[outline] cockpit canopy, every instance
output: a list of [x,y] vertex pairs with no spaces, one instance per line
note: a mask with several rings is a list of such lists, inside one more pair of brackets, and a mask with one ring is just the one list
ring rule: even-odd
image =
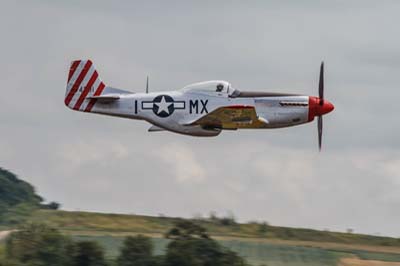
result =
[[236,90],[231,87],[231,84],[225,81],[221,81],[217,80],[218,81],[209,81],[196,83],[188,85],[181,89],[183,90],[181,91],[188,92],[198,93],[205,94],[223,96],[227,97],[233,95],[235,91]]

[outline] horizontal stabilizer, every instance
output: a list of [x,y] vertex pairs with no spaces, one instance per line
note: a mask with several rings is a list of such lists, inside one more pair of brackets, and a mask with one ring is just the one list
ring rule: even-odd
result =
[[94,96],[86,97],[87,100],[97,100],[99,102],[106,103],[115,101],[120,99],[120,97],[119,95],[107,94],[102,94],[104,95]]
[[107,86],[106,87],[103,92],[105,94],[134,94],[134,93],[129,91],[115,88]]
[[152,126],[148,129],[148,132],[155,132],[164,131],[164,129],[154,125]]

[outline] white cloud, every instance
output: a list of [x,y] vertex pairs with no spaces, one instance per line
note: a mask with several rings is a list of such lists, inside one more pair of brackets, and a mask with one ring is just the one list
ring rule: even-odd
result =
[[[357,231],[399,235],[399,172],[400,124],[396,123],[400,107],[392,99],[399,98],[397,52],[400,42],[400,36],[397,31],[399,3],[395,1],[380,5],[373,1],[358,1],[319,5],[293,1],[282,3],[261,1],[254,5],[242,3],[190,3],[174,5],[169,2],[151,3],[121,2],[118,6],[102,0],[89,3],[44,1],[32,3],[11,0],[2,2],[0,13],[0,29],[3,34],[0,46],[0,79],[3,83],[0,99],[0,166],[11,169],[34,184],[47,199],[60,201],[66,208],[151,214],[160,213],[189,216],[195,212],[233,210],[240,220],[267,220],[275,224],[336,229],[354,227]],[[151,91],[175,89],[196,81],[225,78],[240,90],[252,89],[316,94],[318,65],[321,59],[326,60],[326,97],[334,103],[337,109],[324,120],[324,150],[320,155],[316,150],[316,124],[278,130],[225,132],[216,138],[191,138],[169,133],[146,133],[147,125],[142,121],[132,121],[73,112],[63,105],[67,72],[71,60],[88,57],[93,59],[104,81],[109,85],[143,92],[146,74],[151,75]]]
[[202,167],[201,163],[197,157],[196,159],[195,153],[188,147],[178,143],[171,143],[163,146],[155,152],[154,150],[154,155],[158,157],[174,170],[174,174],[177,181],[181,183],[196,183],[203,182],[206,178],[206,170]]
[[130,154],[126,147],[119,142],[111,140],[84,140],[80,139],[75,142],[68,143],[63,145],[59,152],[60,159],[71,166],[75,169],[79,169],[81,167],[86,164],[96,164],[94,163],[103,164],[110,160],[120,160],[125,158]]
[[396,183],[400,185],[400,158],[398,157],[396,158],[391,158],[386,161],[380,163],[378,166],[380,166],[383,173],[392,178]]

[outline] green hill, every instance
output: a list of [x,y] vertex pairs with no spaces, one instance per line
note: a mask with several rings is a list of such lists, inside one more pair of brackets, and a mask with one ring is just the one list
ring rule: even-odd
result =
[[[237,252],[244,257],[253,265],[337,265],[343,258],[352,257],[385,261],[400,261],[400,239],[359,234],[322,231],[310,229],[274,226],[263,223],[236,223],[232,218],[219,218],[214,216],[208,219],[190,219],[206,229],[212,237],[216,239],[223,245]],[[23,222],[45,223],[79,240],[94,240],[102,244],[106,249],[108,256],[115,257],[125,236],[143,234],[152,237],[158,254],[162,254],[168,242],[163,236],[168,231],[182,218],[145,216],[141,215],[111,214],[104,213],[60,211],[57,203],[43,204],[43,198],[37,195],[33,186],[22,180],[12,173],[0,168],[0,228],[13,229]],[[0,254],[2,247],[0,238]]]
[[33,205],[39,205],[43,200],[40,196],[36,194],[34,187],[28,183],[20,179],[14,174],[4,169],[0,168],[0,211],[4,211],[4,210],[22,203],[29,203]]
[[[0,168],[0,225],[13,224],[27,220],[38,222],[45,222],[64,231],[80,233],[106,232],[112,234],[119,234],[140,233],[161,235],[171,228],[179,218],[155,217],[136,215],[114,214],[83,212],[54,211],[58,208],[58,203],[43,204],[43,198],[36,193],[34,187],[28,183],[20,179],[14,174],[9,171]],[[382,237],[360,234],[332,232],[309,229],[272,226],[265,223],[253,223],[239,224],[230,218],[211,217],[210,219],[200,219],[194,220],[207,229],[210,234],[220,237],[268,239],[277,239],[295,241],[311,241],[337,243],[394,247],[400,247],[400,239],[388,237]]]
[[[29,220],[36,222],[45,221],[51,225],[64,231],[79,235],[92,234],[128,235],[137,233],[160,236],[173,226],[180,218],[156,217],[136,215],[112,214],[85,212],[51,211],[49,210],[37,210]],[[375,236],[359,234],[322,231],[310,229],[282,227],[255,223],[244,223],[246,224],[233,223],[226,225],[222,219],[215,218],[211,219],[193,220],[203,227],[213,236],[224,238],[270,239],[276,240],[322,242],[358,245],[364,245],[388,247],[400,247],[400,239],[396,238]]]
[[0,168],[0,225],[14,224],[22,222],[35,210],[40,208],[43,209],[58,208],[58,204],[54,202],[50,204],[43,204],[43,198],[36,193],[34,187],[27,182],[20,179],[10,171]]
[[[400,240],[395,238],[333,232],[329,232],[307,229],[280,227],[253,223],[241,224],[231,223],[227,225],[223,220],[215,218],[211,220],[194,220],[207,230],[211,236],[224,246],[236,252],[252,265],[289,266],[313,265],[317,266],[322,265],[330,266],[339,265],[343,258],[354,258],[400,262]],[[116,258],[123,241],[126,236],[142,234],[152,237],[157,254],[164,254],[169,241],[162,236],[173,227],[180,218],[142,216],[138,215],[110,214],[100,213],[39,210],[29,219],[33,222],[45,222],[78,240],[94,240],[106,248],[107,254],[110,258]]]

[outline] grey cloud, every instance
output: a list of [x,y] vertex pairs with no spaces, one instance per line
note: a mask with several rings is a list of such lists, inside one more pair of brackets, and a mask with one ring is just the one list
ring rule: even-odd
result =
[[[0,10],[0,29],[3,35],[0,45],[0,79],[3,85],[0,100],[0,164],[33,182],[46,199],[61,201],[65,208],[114,212],[132,212],[155,215],[162,213],[175,216],[189,216],[214,210],[222,214],[231,209],[241,221],[266,219],[274,224],[343,230],[350,226],[361,232],[399,236],[398,222],[399,158],[398,89],[398,49],[400,41],[395,25],[399,24],[397,1],[334,1],[324,4],[314,1],[255,1],[251,4],[242,2],[198,2],[176,1],[143,3],[135,1],[71,1],[65,2],[43,1],[3,1]],[[320,61],[326,60],[326,95],[336,105],[336,111],[325,118],[324,153],[316,152],[316,124],[311,124],[294,128],[263,131],[226,132],[217,138],[200,139],[165,133],[147,133],[147,123],[72,112],[63,105],[67,72],[70,61],[77,58],[92,58],[105,82],[113,86],[139,91],[144,90],[146,74],[150,74],[150,83],[152,91],[176,89],[193,82],[210,79],[225,79],[241,90],[267,90],[312,94],[317,94],[317,74]]]

